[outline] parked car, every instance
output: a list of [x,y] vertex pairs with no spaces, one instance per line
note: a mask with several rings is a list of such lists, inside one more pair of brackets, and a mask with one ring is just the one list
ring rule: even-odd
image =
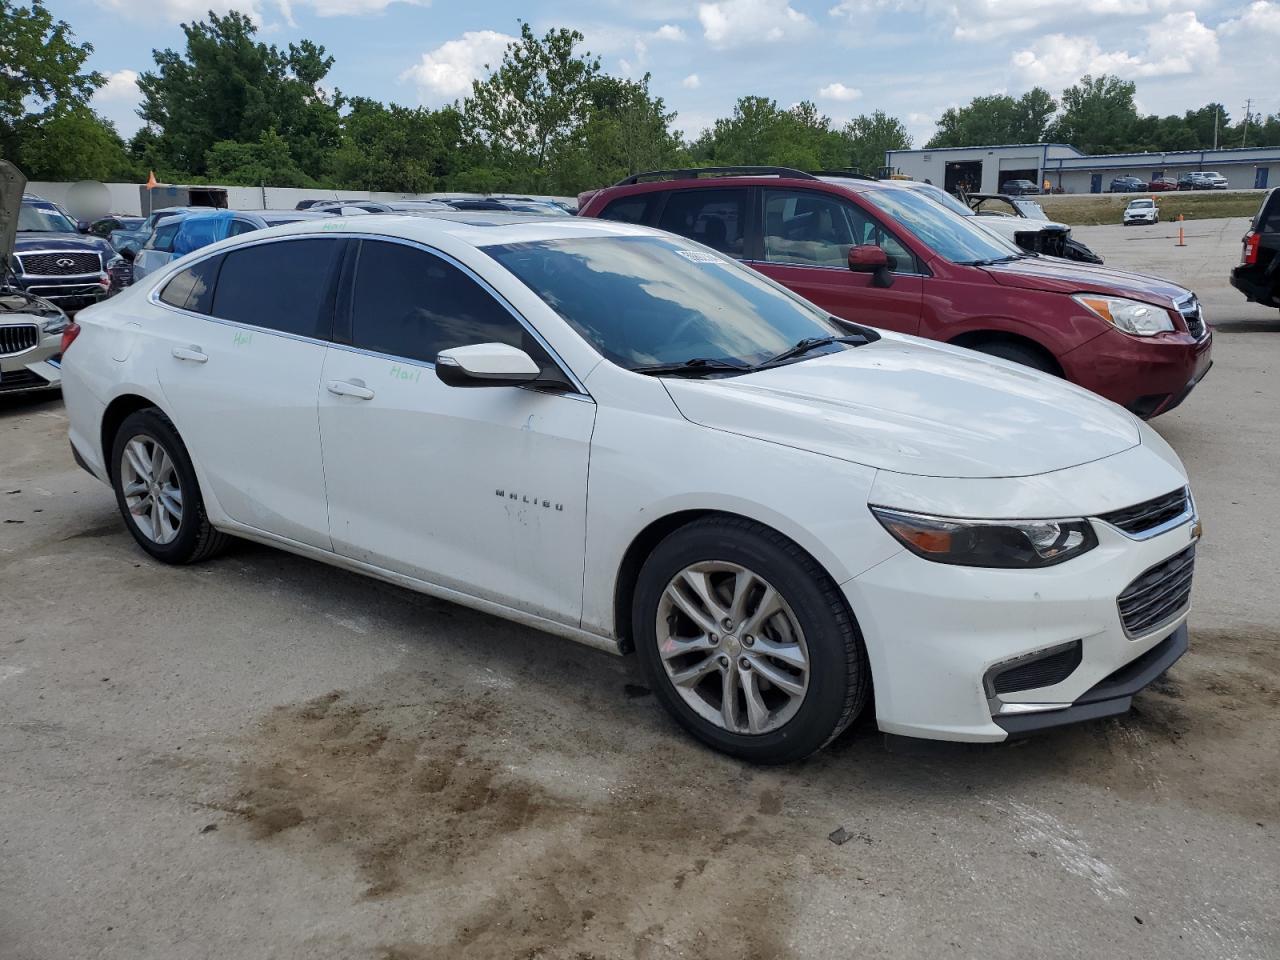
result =
[[115,250],[125,256],[133,256],[138,252],[155,230],[161,221],[177,215],[193,212],[205,212],[215,209],[210,207],[169,207],[153,211],[137,227],[124,227],[111,231],[108,236],[108,241]]
[[1148,192],[1158,192],[1173,191],[1178,189],[1178,181],[1172,178],[1166,177],[1158,177],[1152,179],[1147,185]]
[[1122,214],[1122,223],[1126,226],[1133,224],[1154,224],[1159,222],[1159,208],[1152,198],[1137,198],[1130,201]]
[[1265,195],[1257,213],[1251,223],[1249,231],[1244,235],[1241,263],[1231,271],[1231,284],[1243,293],[1247,300],[1271,307],[1280,307],[1280,188],[1274,188]]
[[36,195],[21,196],[16,226],[16,237],[10,257],[11,283],[15,287],[52,302],[65,311],[72,312],[107,297],[111,292],[108,271],[118,256],[108,242],[99,237],[80,234],[74,221],[54,203]]
[[133,282],[152,273],[172,260],[224,238],[306,219],[327,218],[333,214],[314,206],[310,210],[252,211],[208,210],[177,215],[161,221],[133,260]]
[[1147,190],[1147,182],[1135,176],[1120,176],[1112,179],[1109,185],[1108,192],[1115,193],[1141,192]]
[[13,164],[0,159],[0,394],[52,389],[60,386],[61,376],[59,364],[62,336],[69,324],[66,314],[60,307],[17,283],[12,268],[18,226],[25,200],[23,193],[26,179]]
[[1181,175],[1178,179],[1177,184],[1177,189],[1181,191],[1192,190],[1204,190],[1211,189],[1211,186],[1203,173],[1194,172]]
[[81,466],[114,489],[124,525],[150,557],[175,565],[205,559],[239,535],[619,653],[634,648],[657,699],[706,744],[754,762],[792,762],[830,743],[874,698],[878,727],[894,735],[985,742],[1127,710],[1132,696],[1184,653],[1198,522],[1184,467],[1158,434],[1122,410],[1057,378],[958,349],[838,321],[713,248],[646,228],[567,219],[488,222],[479,216],[314,221],[228,239],[165,268],[113,301],[82,313],[63,355],[71,445]]
[[1035,183],[1029,180],[1021,179],[1017,179],[1004,182],[999,186],[1002,193],[1010,195],[1037,195],[1041,193],[1041,188]]
[[973,222],[1028,252],[1099,264],[1104,262],[1085,245],[1073,239],[1068,225],[1049,220],[1038,202],[1021,197],[993,194],[968,194],[965,203],[936,185],[919,181],[894,178],[883,182],[918,191],[961,216],[976,218]]
[[145,217],[113,214],[90,221],[87,225],[85,232],[97,236],[109,239],[112,232],[124,230],[139,230],[145,222]]
[[1208,189],[1218,189],[1225,190],[1229,188],[1229,182],[1224,176],[1216,172],[1209,171],[1201,173],[1201,179],[1208,184]]
[[822,177],[783,168],[746,168],[738,172],[662,171],[630,177],[593,195],[580,215],[643,224],[685,235],[745,262],[837,316],[852,321],[957,344],[1058,374],[1150,418],[1176,407],[1209,369],[1212,338],[1193,292],[1168,281],[1025,253],[916,191],[880,181]]

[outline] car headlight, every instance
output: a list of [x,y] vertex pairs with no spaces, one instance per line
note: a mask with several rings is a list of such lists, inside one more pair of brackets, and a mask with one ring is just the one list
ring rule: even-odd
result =
[[976,520],[936,517],[871,505],[871,511],[890,534],[912,552],[921,557],[936,562],[957,565],[997,568],[1035,568],[1058,564],[1086,552],[1098,544],[1092,525],[1084,518],[1041,520]]
[[1155,305],[1125,298],[1109,297],[1091,294],[1079,294],[1072,297],[1077,303],[1124,332],[1137,336],[1149,336],[1174,330],[1172,320],[1167,311]]
[[65,330],[69,323],[69,319],[65,313],[59,313],[57,316],[51,317],[45,320],[43,324],[43,330],[46,335],[51,334],[60,334]]

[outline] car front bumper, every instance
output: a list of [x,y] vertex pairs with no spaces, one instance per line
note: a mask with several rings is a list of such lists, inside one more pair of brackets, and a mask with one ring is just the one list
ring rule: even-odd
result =
[[1112,329],[1059,357],[1066,378],[1125,407],[1145,420],[1169,411],[1182,401],[1207,373],[1212,363],[1213,332],[1206,327],[1204,336],[1197,339],[1184,331],[1144,338],[1134,337]]
[[[930,562],[904,551],[842,585],[863,632],[872,669],[878,725],[884,733],[909,737],[970,742],[998,742],[1018,734],[1126,711],[1133,694],[1151,682],[1185,651],[1187,605],[1135,637],[1126,632],[1117,599],[1140,576],[1194,546],[1200,526],[1194,518],[1154,538],[1138,541],[1095,519],[1099,547],[1066,563],[1036,570],[1007,570],[954,566]],[[1066,647],[1078,650],[1078,663],[1048,685],[994,693],[990,678],[1021,664]]]
[[61,383],[61,371],[59,361],[61,334],[41,334],[36,345],[22,352],[0,356],[0,395],[57,388]]

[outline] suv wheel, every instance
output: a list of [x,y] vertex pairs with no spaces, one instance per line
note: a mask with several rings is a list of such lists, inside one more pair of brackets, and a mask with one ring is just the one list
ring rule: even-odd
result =
[[230,538],[214,529],[208,520],[193,467],[184,445],[169,419],[153,407],[131,413],[122,423],[113,442],[111,455],[112,479],[118,506],[130,532],[141,547],[158,560],[173,564],[185,564],[205,559],[222,549]]
[[973,344],[971,349],[985,354],[1014,362],[1047,373],[1057,375],[1057,371],[1050,360],[1035,348],[1023,344],[1000,340],[992,340]]
[[662,703],[690,733],[716,749],[759,764],[796,761],[816,751],[842,732],[860,713],[869,695],[870,673],[861,636],[836,586],[812,558],[782,535],[743,519],[720,517],[697,521],[668,536],[654,551],[641,569],[633,609],[633,634],[643,669]]

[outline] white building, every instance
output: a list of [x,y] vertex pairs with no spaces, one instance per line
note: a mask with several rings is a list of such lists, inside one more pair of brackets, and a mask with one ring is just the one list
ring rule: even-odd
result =
[[1163,175],[1174,178],[1192,171],[1212,171],[1224,175],[1232,189],[1263,188],[1280,185],[1280,147],[1260,147],[1100,155],[1086,155],[1070,145],[1045,143],[887,151],[885,166],[919,180],[928,180],[951,191],[964,187],[971,192],[997,193],[1010,180],[1022,179],[1068,193],[1105,193],[1112,178],[1132,175],[1147,181]]

